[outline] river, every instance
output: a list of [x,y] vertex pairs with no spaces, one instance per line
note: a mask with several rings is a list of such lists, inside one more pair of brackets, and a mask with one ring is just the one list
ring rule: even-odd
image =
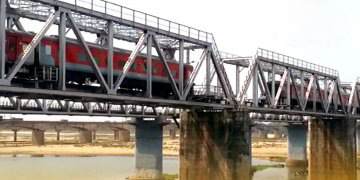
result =
[[[14,157],[10,156],[0,156],[0,180],[63,180],[67,179],[86,180],[121,180],[132,175],[135,165],[134,157],[130,156],[108,156],[86,157],[63,157],[47,156],[41,157],[19,156]],[[253,179],[254,180],[287,180],[287,168],[270,168],[255,173]],[[163,172],[170,174],[177,174],[179,167],[179,157],[169,157],[167,156],[163,158]],[[282,163],[266,160],[262,160],[257,158],[253,158],[253,165],[259,165],[280,164]]]

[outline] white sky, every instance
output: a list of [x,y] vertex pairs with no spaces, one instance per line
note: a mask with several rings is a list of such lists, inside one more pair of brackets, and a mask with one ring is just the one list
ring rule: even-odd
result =
[[[144,0],[109,0],[112,2],[176,22],[209,32],[214,34],[218,46],[221,51],[227,52],[243,56],[249,56],[254,55],[258,47],[270,50],[338,70],[342,81],[354,81],[360,73],[357,68],[360,64],[358,57],[358,49],[360,46],[360,14],[358,10],[360,6],[360,1],[350,0],[341,1],[325,0],[224,0],[220,1],[202,0],[183,0],[179,1],[159,0],[146,1]],[[57,119],[64,119],[62,116]]]
[[360,73],[357,68],[360,64],[357,56],[359,51],[360,43],[360,14],[358,10],[360,6],[360,1],[352,0],[339,1],[329,0],[223,0],[219,1],[203,0],[183,0],[179,1],[157,0],[148,1],[140,0],[112,0],[112,2],[141,11],[209,32],[214,34],[218,47],[222,51],[244,56],[254,55],[258,47],[270,50],[308,61],[331,68],[338,70],[342,81],[354,81]]

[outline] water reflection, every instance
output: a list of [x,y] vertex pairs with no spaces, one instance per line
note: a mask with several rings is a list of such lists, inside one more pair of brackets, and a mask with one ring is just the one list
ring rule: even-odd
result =
[[[84,157],[63,157],[45,156],[41,158],[34,158],[30,156],[15,156],[9,155],[7,156],[0,156],[0,179],[23,180],[23,179],[32,180],[61,180],[66,179],[89,180],[115,180],[124,179],[129,176],[133,175],[135,164],[134,157],[130,156]],[[306,180],[306,176],[298,172],[304,172],[304,168],[269,168],[255,173],[252,180]],[[179,169],[179,157],[163,157],[163,172],[170,174],[177,174]],[[253,165],[267,165],[282,164],[284,163],[274,161],[264,160],[253,158]]]

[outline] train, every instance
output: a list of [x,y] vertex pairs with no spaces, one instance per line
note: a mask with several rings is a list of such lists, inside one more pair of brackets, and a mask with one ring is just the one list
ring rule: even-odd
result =
[[[297,90],[300,96],[300,86],[294,86],[292,83],[290,86],[290,100],[291,108],[300,110],[300,106],[297,99],[296,94],[295,88],[297,88]],[[315,104],[317,110],[323,110],[323,109],[320,96],[324,97],[325,93],[323,89],[322,91],[321,89],[320,94],[317,92]],[[285,82],[279,98],[278,103],[280,105],[284,105],[287,103],[285,103],[287,98],[286,93],[286,82]],[[305,109],[312,110],[313,108],[313,89],[311,89]],[[342,100],[345,106],[348,104],[349,96],[351,95],[342,92],[341,94]],[[280,85],[280,81],[275,81],[275,94],[276,94],[278,90]],[[267,103],[264,97],[263,97],[258,105],[263,106]],[[269,88],[270,94],[272,93],[272,88],[271,90],[272,83],[270,80],[267,84]],[[331,111],[335,110],[334,104],[335,103],[331,102],[329,110]],[[337,109],[340,110],[342,109],[339,102]],[[307,90],[307,86],[304,86],[304,94]],[[329,92],[327,92],[327,93],[329,97]],[[324,99],[324,101],[328,101],[326,100]]]
[[[36,84],[38,88],[56,88],[59,74],[59,40],[57,36],[45,36],[15,77],[14,81],[20,83],[23,87],[27,84]],[[66,83],[70,86],[82,86],[96,81],[96,75],[92,70],[90,62],[82,46],[74,39],[67,38],[66,43]],[[6,73],[14,64],[19,56],[31,42],[35,34],[28,32],[22,32],[14,30],[6,30]],[[121,86],[121,90],[126,90],[142,94],[146,91],[146,54],[140,53],[135,60]],[[158,57],[153,55],[152,60],[153,95],[167,98],[174,97],[165,67]],[[107,78],[107,48],[101,45],[93,43],[88,43],[91,52],[97,64],[105,79]],[[113,62],[114,76],[114,82],[121,72],[132,51],[118,48],[114,48]],[[179,63],[173,60],[167,60],[171,72],[176,82],[179,80]],[[189,64],[184,64],[184,82],[188,80],[193,70],[193,66]]]

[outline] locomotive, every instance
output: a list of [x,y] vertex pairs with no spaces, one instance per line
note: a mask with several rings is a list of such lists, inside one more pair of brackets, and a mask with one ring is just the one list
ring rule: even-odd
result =
[[[57,88],[59,61],[59,41],[57,36],[45,36],[18,73],[13,83],[18,83],[24,86],[35,86],[39,88]],[[74,39],[67,38],[66,43],[66,82],[68,87],[86,87],[85,89],[91,88],[88,82],[94,82],[96,78],[95,74],[92,70],[90,62],[81,45]],[[146,91],[146,55],[140,53],[135,60],[121,86],[121,90],[128,92],[138,91],[137,95],[142,94]],[[16,30],[6,30],[6,71],[9,71],[10,67],[14,64],[20,55],[30,43],[34,36],[33,33],[14,31]],[[156,96],[168,98],[172,96],[172,91],[165,67],[157,56],[152,56],[152,69],[153,95]],[[107,49],[98,44],[88,43],[91,52],[97,64],[105,79],[107,78]],[[124,49],[114,48],[113,62],[114,76],[114,81],[121,72],[131,53],[132,52]],[[176,83],[179,79],[179,65],[177,61],[167,60],[171,72]],[[184,81],[188,80],[194,68],[189,64],[184,64]]]
[[[290,86],[290,103],[293,108],[300,110],[300,106],[297,100],[295,88],[297,88],[297,90],[300,96],[300,86],[294,86],[292,83]],[[321,101],[320,95],[324,98],[325,93],[324,90],[321,90],[319,95],[318,91],[316,95],[316,100],[315,105],[316,103],[316,109],[319,110],[323,109]],[[281,105],[285,104],[287,98],[286,93],[286,82],[285,82],[278,101],[278,104]],[[313,89],[311,89],[305,109],[313,110]],[[349,94],[343,93],[341,93],[342,100],[346,107],[347,103],[348,105]],[[276,94],[280,85],[280,81],[275,81],[275,92]],[[334,104],[333,101],[330,105],[330,109],[328,110],[333,110],[334,108]],[[264,99],[264,98],[261,99],[263,99],[260,103],[261,107],[262,106],[266,103]],[[267,82],[268,87],[270,87],[271,87],[272,83],[270,80],[269,82]],[[307,86],[304,86],[304,92],[308,91],[307,90]],[[340,104],[339,102],[338,109],[339,110],[341,110]],[[270,93],[272,93],[272,89],[270,88],[269,89]],[[328,94],[327,95],[329,96],[329,92],[327,92]],[[327,101],[327,99],[325,100],[323,101]]]

